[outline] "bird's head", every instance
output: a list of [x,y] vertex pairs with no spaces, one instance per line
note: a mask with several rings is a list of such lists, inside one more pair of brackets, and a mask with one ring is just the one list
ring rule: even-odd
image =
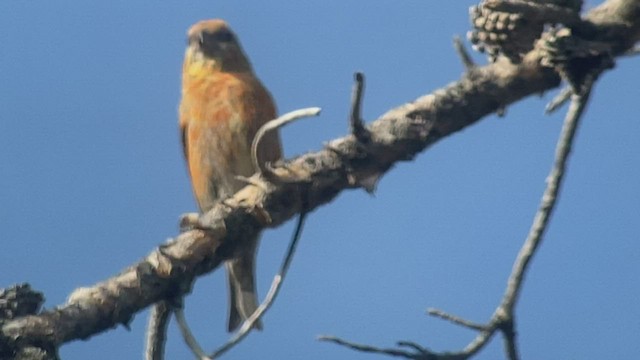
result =
[[188,32],[188,43],[185,58],[185,66],[194,67],[194,70],[198,68],[204,67],[210,70],[226,72],[242,72],[251,71],[251,66],[236,36],[226,22],[220,19],[214,19],[212,20],[203,20],[193,25]]

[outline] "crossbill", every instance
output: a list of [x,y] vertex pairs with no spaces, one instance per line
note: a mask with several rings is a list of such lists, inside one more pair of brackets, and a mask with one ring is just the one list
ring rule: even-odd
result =
[[[256,172],[251,157],[251,145],[256,132],[263,124],[276,117],[276,109],[270,94],[257,77],[236,36],[225,21],[217,19],[198,22],[189,29],[182,75],[182,91],[179,112],[179,121],[184,151],[195,197],[201,212],[205,212],[246,185],[238,176],[247,177]],[[256,293],[255,274],[256,253],[259,240],[259,236],[239,248],[225,263],[229,289],[229,300],[228,331],[233,331],[256,310],[258,302]],[[281,145],[277,132],[271,132],[264,137],[258,150],[259,162],[275,161],[281,157]],[[254,328],[261,329],[262,324],[256,323]]]

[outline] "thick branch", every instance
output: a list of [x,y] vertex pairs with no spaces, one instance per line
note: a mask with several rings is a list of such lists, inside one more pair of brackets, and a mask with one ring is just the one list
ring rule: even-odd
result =
[[[4,323],[0,332],[0,341],[16,346],[23,344],[48,344],[56,346],[75,339],[84,339],[120,324],[126,325],[137,312],[158,301],[188,293],[193,279],[214,269],[246,239],[266,227],[276,227],[304,210],[311,210],[329,202],[343,190],[357,187],[384,174],[397,162],[409,160],[438,141],[476,122],[486,115],[530,95],[537,94],[558,86],[560,79],[556,73],[539,65],[537,53],[531,52],[517,66],[505,60],[467,72],[459,81],[388,112],[369,126],[371,140],[365,144],[360,143],[351,135],[332,141],[325,150],[304,155],[287,162],[286,167],[276,167],[274,171],[283,181],[263,186],[248,185],[226,202],[215,207],[199,220],[207,230],[193,230],[182,234],[117,276],[88,288],[77,290],[66,304],[38,315],[26,316]],[[616,53],[622,53],[640,39],[639,1],[611,0],[588,15],[595,24],[606,24],[611,30],[607,40],[615,43]]]

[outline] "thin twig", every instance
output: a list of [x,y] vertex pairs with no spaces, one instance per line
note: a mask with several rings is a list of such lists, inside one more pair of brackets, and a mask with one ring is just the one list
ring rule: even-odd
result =
[[216,359],[244,339],[253,328],[253,326],[273,304],[281,288],[282,284],[290,266],[299,239],[301,235],[306,216],[306,212],[302,212],[299,217],[296,226],[295,231],[280,268],[273,281],[265,299],[250,317],[246,319],[236,334],[226,343],[213,352],[208,358],[212,359]]
[[408,341],[398,341],[397,343],[398,347],[408,347],[415,350],[416,351],[421,354],[426,355],[430,355],[431,353],[429,350],[418,344],[414,342]]
[[343,346],[347,347],[351,349],[363,352],[383,354],[400,357],[409,358],[415,358],[413,354],[400,350],[392,348],[381,348],[364,344],[357,343],[348,341],[334,336],[326,335],[322,335],[316,338],[321,341],[331,342]]
[[509,360],[515,360],[519,359],[518,350],[516,340],[515,326],[514,321],[510,321],[504,323],[500,329],[504,335],[503,339],[505,350],[506,355]]
[[161,301],[153,305],[149,317],[146,335],[146,339],[145,360],[160,360],[164,359],[164,351],[166,340],[167,327],[172,313],[172,309],[168,301]]
[[[512,326],[505,331],[505,324],[514,323],[514,309],[523,285],[524,277],[534,255],[542,242],[544,234],[548,226],[551,215],[557,203],[558,195],[566,169],[567,163],[578,125],[589,99],[592,85],[595,81],[595,77],[586,82],[581,95],[572,95],[572,100],[564,122],[562,131],[556,147],[556,153],[553,166],[547,179],[547,185],[542,197],[541,202],[528,235],[515,261],[502,302],[493,314],[491,325],[497,325],[496,329],[502,330],[505,337],[508,353],[511,360],[519,359],[515,339],[516,333]],[[481,334],[474,341],[471,350],[476,351],[483,347],[495,330],[483,339],[479,338]]]
[[[523,285],[524,277],[533,257],[542,241],[545,232],[548,226],[549,220],[557,201],[560,188],[566,169],[567,162],[579,121],[587,104],[594,79],[586,85],[582,95],[573,95],[571,104],[565,119],[562,131],[556,147],[556,154],[553,166],[547,180],[547,186],[543,194],[539,208],[527,237],[515,261],[502,302],[493,315],[490,323],[489,332],[480,333],[464,351],[471,357],[486,345],[496,330],[502,330],[505,339],[509,360],[515,360],[519,358],[515,339],[516,333],[513,328],[514,316],[514,309]],[[508,328],[505,324],[511,324]]]
[[470,54],[467,50],[464,44],[459,36],[454,36],[453,42],[454,44],[454,48],[466,70],[468,72],[472,70],[477,67]]
[[491,326],[492,324],[487,325],[488,330],[480,332],[459,354],[463,355],[463,358],[466,359],[470,358],[480,351],[489,341],[495,333],[497,328],[495,325]]
[[184,316],[184,312],[182,307],[177,307],[174,309],[176,321],[178,324],[182,335],[185,342],[198,360],[212,360],[206,354],[197,341],[193,335]]
[[487,326],[482,324],[476,323],[462,318],[448,313],[441,310],[433,308],[427,309],[427,313],[432,316],[440,318],[451,322],[458,325],[468,328],[472,330],[481,331],[487,331]]
[[352,91],[350,119],[350,126],[352,134],[361,142],[368,142],[370,138],[369,132],[364,125],[361,115],[362,100],[363,96],[365,78],[363,73],[357,71],[354,75],[354,83]]
[[567,102],[571,97],[573,91],[571,86],[566,86],[546,105],[545,110],[545,114],[550,114],[554,112]]
[[261,163],[258,159],[258,147],[265,134],[269,132],[277,129],[287,124],[299,119],[308,117],[317,116],[321,110],[319,107],[311,107],[293,111],[285,114],[277,118],[266,123],[259,129],[254,137],[251,147],[251,154],[254,168],[259,169],[261,173],[265,174],[270,172],[270,171],[266,163]]
[[572,99],[556,149],[556,155],[553,167],[547,179],[547,186],[545,190],[537,213],[526,240],[518,255],[508,282],[508,286],[504,296],[504,306],[508,314],[512,312],[522,286],[524,275],[537,249],[542,241],[544,233],[548,226],[549,219],[556,204],[558,195],[566,169],[568,159],[576,131],[581,117],[588,102],[591,90],[591,84],[588,84],[582,95],[572,95]]
[[514,322],[514,311],[527,269],[543,238],[544,233],[547,229],[550,217],[556,204],[571,148],[580,119],[588,102],[592,86],[597,77],[597,73],[586,80],[581,95],[573,95],[571,102],[556,149],[556,155],[539,208],[527,237],[515,261],[502,301],[495,311],[490,322],[486,325],[476,324],[435,309],[429,309],[428,313],[481,332],[460,352],[432,353],[421,347],[408,342],[398,343],[399,346],[411,346],[418,353],[411,353],[396,349],[385,349],[351,342],[332,336],[320,336],[320,340],[332,342],[359,351],[399,356],[411,359],[469,359],[480,351],[490,340],[497,331],[502,331],[504,338],[505,350],[509,360],[519,360]]

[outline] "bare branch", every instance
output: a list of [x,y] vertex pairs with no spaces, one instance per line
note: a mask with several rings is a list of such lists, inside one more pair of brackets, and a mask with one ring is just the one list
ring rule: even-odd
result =
[[199,360],[211,360],[204,351],[198,343],[190,329],[186,320],[184,316],[184,311],[182,307],[178,307],[174,309],[176,321],[178,323],[181,333],[185,342],[189,348]]
[[299,217],[294,233],[280,268],[273,281],[270,289],[265,299],[251,316],[245,320],[236,334],[228,341],[211,354],[207,356],[204,351],[195,338],[190,329],[186,320],[181,306],[175,309],[176,318],[182,335],[185,342],[198,359],[205,360],[216,359],[242,341],[249,333],[254,328],[254,324],[262,317],[271,306],[275,300],[280,290],[293,258],[297,244],[301,236],[305,218],[307,213],[304,210]]
[[514,321],[512,321],[503,323],[500,329],[503,334],[503,340],[505,349],[505,353],[509,360],[518,360],[519,358],[518,350],[516,341],[516,337],[515,326]]
[[360,72],[356,72],[354,75],[355,82],[353,87],[351,101],[350,128],[355,137],[361,142],[368,142],[370,139],[370,135],[363,123],[361,116],[362,98],[363,98],[364,84],[365,79],[364,74]]
[[280,268],[273,280],[269,291],[265,299],[250,317],[246,319],[236,334],[226,343],[215,351],[209,358],[214,359],[219,357],[243,340],[253,328],[255,323],[260,319],[272,305],[276,298],[280,290],[293,258],[299,240],[301,236],[304,223],[306,216],[306,212],[302,212],[298,219],[294,233]]
[[414,342],[408,341],[398,341],[397,344],[398,347],[406,347],[410,348],[414,350],[419,354],[427,356],[431,355],[430,351],[422,346]]
[[[342,339],[338,337],[327,335],[322,335],[316,338],[321,341],[331,342],[343,346],[347,347],[353,350],[364,352],[382,354],[405,358],[410,359],[416,359],[415,354],[392,348],[381,348],[359,343],[352,342]],[[428,359],[430,358],[425,356],[424,359]]]
[[505,348],[510,359],[518,360],[517,349],[515,338],[516,334],[513,327],[515,306],[523,285],[524,275],[543,238],[544,233],[547,229],[549,220],[558,198],[558,194],[566,168],[568,158],[579,121],[587,104],[594,79],[590,80],[581,96],[573,95],[571,105],[566,117],[556,150],[556,155],[552,169],[547,179],[547,186],[543,194],[540,206],[534,218],[533,224],[525,241],[517,257],[511,274],[508,281],[506,290],[501,303],[495,311],[490,322],[487,326],[487,331],[480,333],[474,340],[463,352],[470,355],[474,354],[486,345],[497,329],[503,332],[505,339]]
[[524,276],[534,254],[542,241],[544,233],[547,228],[549,220],[557,201],[557,197],[561,186],[572,144],[579,122],[588,101],[591,90],[589,86],[582,95],[572,95],[572,101],[566,117],[556,151],[556,156],[552,170],[547,179],[547,186],[545,190],[537,213],[526,240],[518,255],[511,274],[501,307],[508,314],[512,314],[521,289]]
[[554,112],[567,102],[571,97],[573,91],[571,86],[566,86],[546,105],[545,110],[545,114],[550,114]]
[[313,107],[309,108],[306,108],[293,111],[285,114],[264,124],[256,133],[251,146],[251,155],[255,170],[259,168],[261,173],[266,173],[270,172],[266,164],[262,163],[258,160],[258,147],[265,134],[271,131],[278,129],[287,124],[300,119],[308,117],[316,116],[320,113],[321,109],[317,107]]
[[472,330],[481,331],[487,331],[488,329],[486,325],[481,324],[470,321],[454,315],[450,314],[438,309],[433,308],[429,308],[427,311],[428,314],[451,322],[458,325],[468,328]]
[[454,48],[466,70],[466,71],[470,71],[477,67],[471,56],[464,45],[464,44],[459,36],[455,36],[453,40]]
[[166,301],[162,301],[157,303],[153,306],[149,316],[149,320],[146,333],[146,339],[145,360],[164,360],[164,350],[166,339],[167,328],[171,315],[172,311],[168,302]]

